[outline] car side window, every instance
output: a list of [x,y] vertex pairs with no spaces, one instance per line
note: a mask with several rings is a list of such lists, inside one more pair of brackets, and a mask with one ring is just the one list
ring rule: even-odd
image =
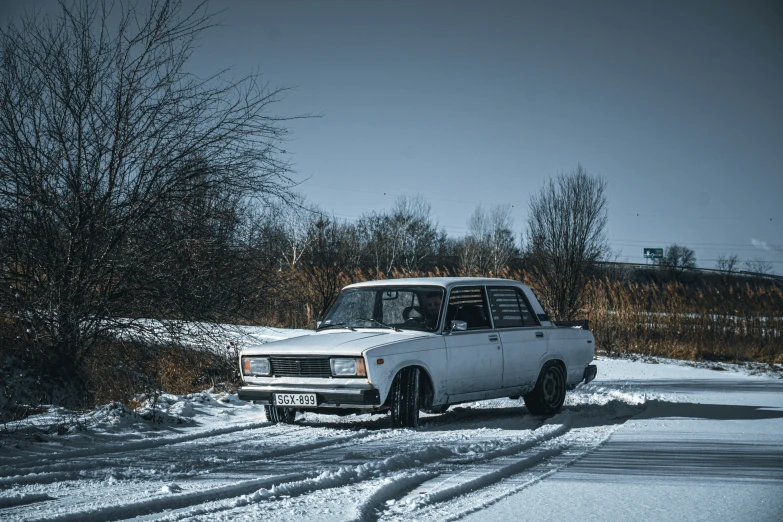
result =
[[524,326],[540,326],[538,320],[522,290],[515,288],[522,315]]
[[537,326],[536,320],[530,309],[524,296],[519,289],[511,287],[488,287],[488,293],[489,303],[493,321],[496,328],[505,328],[531,326]]
[[451,290],[447,311],[446,324],[448,328],[452,320],[466,321],[468,330],[477,329],[486,329],[491,328],[491,326],[483,287],[458,287]]

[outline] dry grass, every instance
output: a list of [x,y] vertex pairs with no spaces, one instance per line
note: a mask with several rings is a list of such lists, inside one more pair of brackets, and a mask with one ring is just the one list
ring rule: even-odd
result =
[[7,322],[0,321],[0,362],[3,374],[0,380],[0,424],[24,418],[31,414],[41,412],[41,405],[56,404],[78,409],[114,402],[121,402],[132,408],[139,407],[137,397],[143,394],[149,398],[162,393],[185,394],[219,386],[230,389],[239,384],[235,358],[218,356],[210,352],[172,345],[168,346],[144,346],[130,343],[108,342],[96,348],[83,364],[80,373],[72,377],[70,384],[64,384],[51,377],[57,373],[43,350],[31,350],[31,345],[20,341],[15,329],[9,328]]
[[133,407],[136,396],[142,394],[155,394],[161,391],[174,394],[183,394],[195,392],[221,384],[235,385],[237,379],[234,361],[230,361],[206,351],[201,351],[175,346],[148,347],[138,345],[117,343],[104,346],[91,357],[85,365],[85,377],[96,404],[118,401]]
[[755,287],[749,284],[730,284],[725,288],[711,287],[693,292],[678,282],[658,285],[625,284],[604,280],[595,280],[587,289],[587,305],[584,310],[584,318],[589,319],[598,347],[610,353],[630,352],[682,359],[701,360],[759,361],[783,364],[783,291],[777,287]]

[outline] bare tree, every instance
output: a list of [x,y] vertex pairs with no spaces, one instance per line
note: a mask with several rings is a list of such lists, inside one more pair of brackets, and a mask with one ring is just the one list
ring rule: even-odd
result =
[[397,198],[391,211],[375,211],[362,215],[357,224],[365,246],[365,250],[370,260],[369,265],[388,275],[396,266],[409,272],[419,269],[426,269],[434,260],[434,254],[441,235],[431,217],[431,206],[420,196],[403,196]]
[[323,213],[317,206],[307,202],[302,195],[296,195],[287,201],[282,200],[269,207],[270,219],[280,227],[281,238],[285,245],[280,249],[280,253],[286,264],[292,268],[296,266],[314,239],[315,224],[323,219]]
[[738,255],[734,254],[733,255],[719,254],[716,264],[716,269],[719,270],[729,272],[735,272],[738,270],[740,261]]
[[341,288],[350,281],[351,271],[358,267],[359,260],[357,254],[360,248],[360,242],[356,227],[350,224],[336,220],[323,217],[316,222],[312,224],[311,237],[313,237],[311,246],[306,252],[301,265],[301,269],[304,274],[308,289],[313,295],[315,299],[315,315],[320,318],[324,316],[329,307],[334,301]]
[[526,237],[526,262],[535,276],[539,295],[544,305],[559,319],[572,319],[583,305],[583,290],[597,263],[610,252],[605,232],[607,221],[606,181],[590,175],[580,164],[574,171],[568,174],[562,173],[546,182],[539,192],[531,196],[528,213]]
[[513,231],[513,218],[510,205],[498,205],[486,210],[479,204],[467,221],[468,230],[461,253],[460,260],[461,268],[468,273],[477,274],[497,274],[505,268],[511,259],[519,254],[515,241]]
[[433,221],[431,213],[431,205],[420,195],[408,196],[404,195],[398,197],[392,210],[393,221],[399,224],[401,231],[401,246],[400,251],[402,267],[409,273],[420,269],[426,269],[433,264],[437,241],[439,236],[437,226]]
[[773,268],[771,263],[762,258],[755,258],[750,260],[745,261],[744,265],[746,271],[765,275],[773,273]]
[[685,271],[696,268],[696,261],[695,252],[688,247],[675,244],[671,244],[666,250],[664,255],[659,261],[659,267],[670,274],[671,276],[676,277]]
[[[157,281],[186,287],[203,275],[217,251],[234,254],[241,245],[239,224],[251,207],[245,203],[270,197],[287,197],[291,183],[288,164],[282,158],[280,144],[287,134],[283,119],[268,114],[282,91],[268,89],[253,76],[230,82],[220,74],[202,80],[185,69],[198,37],[213,23],[203,3],[185,8],[180,0],[154,0],[148,3],[104,3],[80,0],[68,5],[63,2],[56,17],[29,15],[0,33],[0,247],[0,311],[25,319],[40,346],[51,347],[50,359],[65,381],[75,376],[83,358],[118,327],[141,328],[142,322],[121,320],[151,314],[164,317],[171,309],[156,310]],[[215,307],[193,308],[197,319],[215,318]],[[208,278],[225,279],[248,270],[213,271]],[[196,227],[204,234],[193,237]]]
[[402,238],[402,231],[399,223],[395,223],[392,217],[384,212],[374,211],[362,214],[357,223],[357,229],[360,235],[364,251],[367,258],[367,265],[385,274],[389,274],[399,261],[400,249]]
[[460,261],[462,258],[465,239],[461,238],[450,237],[443,231],[437,242],[437,248],[434,266],[436,268],[444,274],[456,275],[460,273],[461,265]]

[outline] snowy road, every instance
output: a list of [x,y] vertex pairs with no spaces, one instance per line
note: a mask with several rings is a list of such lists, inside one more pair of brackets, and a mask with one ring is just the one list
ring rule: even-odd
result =
[[164,396],[164,423],[151,423],[121,408],[104,408],[87,417],[72,420],[67,434],[16,435],[17,444],[0,447],[0,520],[284,520],[288,522],[311,520],[627,520],[640,517],[650,520],[780,520],[783,513],[783,379],[673,365],[610,360],[600,360],[599,380],[570,393],[563,413],[547,419],[529,415],[520,401],[507,399],[456,406],[444,414],[425,416],[418,430],[389,430],[387,416],[300,416],[293,426],[264,423],[263,408],[238,401],[234,395],[201,393],[185,397]]

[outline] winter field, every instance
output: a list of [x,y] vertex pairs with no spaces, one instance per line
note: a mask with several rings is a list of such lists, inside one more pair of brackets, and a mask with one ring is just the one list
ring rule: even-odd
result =
[[[629,360],[598,359],[598,379],[569,393],[563,412],[548,419],[529,415],[521,400],[505,399],[453,406],[442,415],[424,415],[420,429],[390,431],[387,415],[335,416],[299,414],[294,425],[270,425],[265,421],[263,407],[239,401],[235,395],[213,390],[182,396],[164,395],[153,412],[148,402],[135,412],[121,405],[108,405],[83,415],[54,409],[9,427],[0,447],[0,520],[250,520],[279,521],[594,520],[730,520],[783,521],[783,372],[730,365],[699,365],[659,359]],[[302,331],[264,331],[255,336],[260,341],[306,333]]]

